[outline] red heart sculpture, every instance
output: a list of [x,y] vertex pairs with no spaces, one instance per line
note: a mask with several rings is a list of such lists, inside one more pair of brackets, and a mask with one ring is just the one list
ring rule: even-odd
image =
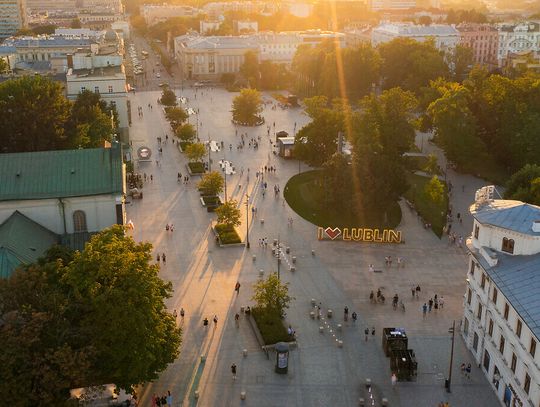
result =
[[333,228],[327,227],[326,229],[325,227],[325,232],[328,237],[330,237],[331,240],[335,240],[338,236],[340,236],[342,232],[341,232],[340,228],[337,227]]

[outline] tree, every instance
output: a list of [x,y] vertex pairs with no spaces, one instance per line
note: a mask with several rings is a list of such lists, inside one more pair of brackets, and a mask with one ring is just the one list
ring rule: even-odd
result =
[[354,210],[354,205],[351,205],[352,192],[354,188],[352,181],[352,170],[348,158],[342,154],[335,152],[323,165],[323,181],[325,186],[325,190],[330,192],[325,194],[327,207],[342,211],[350,211]]
[[260,92],[255,89],[242,89],[239,95],[234,98],[232,108],[233,121],[237,123],[248,125],[256,125],[261,119],[260,114],[262,111],[262,97]]
[[397,38],[389,42],[380,44],[378,48],[383,61],[381,69],[385,88],[389,89],[394,87],[398,87],[418,93],[422,87],[428,86],[430,81],[441,77],[446,78],[448,75],[448,67],[445,61],[443,53],[437,49],[433,40],[422,42],[418,42],[409,38]]
[[0,58],[0,74],[6,73],[10,68],[7,61],[3,58]]
[[283,316],[286,314],[284,312],[295,298],[289,295],[289,283],[282,283],[278,277],[277,273],[273,272],[268,277],[266,280],[260,280],[253,285],[254,293],[251,299],[256,302],[256,306],[264,312],[271,314]]
[[189,116],[183,108],[177,106],[175,107],[165,107],[165,114],[166,118],[169,122],[172,128],[175,129],[182,124],[187,120]]
[[259,84],[260,76],[259,64],[257,54],[252,51],[247,51],[244,55],[244,62],[241,66],[239,72],[245,79],[251,88],[252,87],[257,88]]
[[429,154],[427,163],[426,164],[424,168],[424,172],[425,171],[429,174],[434,175],[438,173],[439,169],[438,161],[436,156],[433,154]]
[[473,52],[471,47],[466,46],[458,44],[456,47],[449,51],[447,56],[452,74],[455,81],[460,81],[464,80],[471,69],[473,65]]
[[65,125],[70,115],[70,102],[65,98],[62,86],[57,82],[41,76],[24,76],[24,77],[7,81],[0,84],[0,127],[2,135],[0,139],[0,152],[6,153],[11,152],[19,152],[53,150],[63,149],[69,144],[65,132]]
[[217,220],[218,224],[222,224],[227,226],[227,228],[231,228],[239,226],[241,223],[241,212],[238,208],[238,202],[235,200],[229,200],[215,209],[217,216]]
[[504,193],[506,199],[513,199],[518,200],[536,205],[540,205],[540,166],[535,164],[528,164],[512,175],[506,186],[505,195]]
[[160,103],[165,106],[175,106],[177,105],[177,101],[175,93],[167,87],[164,87],[161,98],[160,99]]
[[220,172],[216,171],[212,171],[203,175],[201,180],[198,184],[198,188],[206,194],[208,195],[215,196],[223,192],[224,186],[224,179]]
[[431,25],[432,23],[433,22],[431,17],[427,15],[422,15],[424,16],[420,16],[418,20],[418,24],[422,25],[427,26]]
[[114,226],[94,236],[83,251],[74,255],[55,248],[37,263],[15,273],[11,278],[0,280],[0,312],[3,322],[0,333],[3,350],[0,354],[0,392],[4,403],[15,406],[34,406],[65,405],[71,388],[107,383],[113,383],[130,392],[133,385],[152,380],[178,356],[181,336],[173,318],[165,308],[164,299],[170,297],[173,288],[158,277],[158,266],[152,264],[151,245],[147,243],[137,243],[125,235],[122,226]]
[[190,162],[198,162],[202,161],[202,159],[206,154],[206,148],[204,144],[200,143],[192,143],[187,146],[185,150],[185,153],[188,158]]
[[442,202],[444,198],[445,189],[443,184],[435,174],[425,186],[424,193],[429,200],[434,203],[438,204]]
[[81,28],[82,26],[82,25],[81,21],[77,18],[76,18],[72,20],[70,24],[70,28],[75,29]]
[[189,142],[193,142],[196,137],[196,131],[193,125],[189,123],[185,123],[175,128],[175,134],[181,141],[191,143]]

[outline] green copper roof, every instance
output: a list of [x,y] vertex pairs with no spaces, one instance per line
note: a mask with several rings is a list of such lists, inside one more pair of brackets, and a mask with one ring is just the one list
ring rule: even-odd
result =
[[58,198],[107,194],[114,193],[122,193],[122,164],[121,151],[119,147],[103,148],[4,154],[0,154],[0,201]]
[[29,264],[34,262],[45,253],[45,251],[53,245],[59,242],[59,236],[37,223],[27,217],[18,211],[16,211],[0,225],[0,278],[6,278],[10,276],[16,268],[22,264]]

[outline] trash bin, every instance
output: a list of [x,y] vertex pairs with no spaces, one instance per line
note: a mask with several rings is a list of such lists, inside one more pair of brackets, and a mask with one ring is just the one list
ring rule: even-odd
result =
[[288,371],[289,346],[286,342],[279,342],[275,345],[276,355],[276,359],[275,372],[281,374],[286,374]]

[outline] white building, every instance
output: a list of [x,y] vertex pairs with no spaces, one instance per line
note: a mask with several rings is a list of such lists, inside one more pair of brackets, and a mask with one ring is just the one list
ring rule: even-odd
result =
[[476,193],[475,203],[469,208],[474,219],[473,232],[467,243],[469,251],[469,269],[467,275],[467,287],[464,299],[464,314],[461,329],[464,340],[503,404],[507,406],[538,406],[540,402],[540,351],[536,351],[540,336],[540,207],[513,200],[493,199],[494,187],[484,187]]
[[397,38],[409,38],[419,42],[423,42],[429,39],[433,39],[437,48],[441,50],[453,49],[459,43],[460,35],[456,28],[450,25],[435,24],[427,26],[421,25],[417,25],[410,23],[383,23],[372,30],[371,39],[372,45],[376,46],[382,43],[389,42]]
[[234,32],[238,34],[246,34],[257,33],[258,31],[258,22],[254,21],[244,20],[234,20],[233,23]]
[[[62,241],[87,240],[90,234],[100,231],[114,224],[125,224],[124,196],[125,192],[125,171],[118,142],[110,148],[103,148],[0,154],[0,224],[4,224],[17,211],[29,221],[20,223],[20,217],[16,224],[29,226],[30,221],[39,224],[42,235],[46,229],[52,234],[62,237]],[[2,254],[11,258],[11,263],[24,262],[28,247],[34,236],[28,236],[26,241],[19,242],[19,247],[3,246],[14,251]],[[20,230],[19,235],[11,233],[7,236],[7,240],[20,240]],[[0,271],[6,265],[0,261]],[[44,248],[37,246],[42,252]]]
[[416,0],[369,0],[369,6],[372,11],[389,10],[404,10],[411,9],[416,7]]
[[509,53],[520,53],[534,51],[540,51],[540,23],[536,22],[524,22],[516,25],[503,24],[498,27],[499,33],[498,54],[499,66],[503,66],[505,64],[505,60]]
[[209,21],[207,20],[200,20],[199,23],[199,33],[205,36],[208,32],[217,30],[220,28],[221,22],[216,20]]
[[140,13],[143,17],[147,25],[151,26],[173,17],[187,17],[199,15],[199,10],[193,7],[180,5],[158,4],[146,4],[141,6],[140,7]]
[[26,4],[25,0],[0,0],[0,40],[12,36],[20,29],[26,26]]

